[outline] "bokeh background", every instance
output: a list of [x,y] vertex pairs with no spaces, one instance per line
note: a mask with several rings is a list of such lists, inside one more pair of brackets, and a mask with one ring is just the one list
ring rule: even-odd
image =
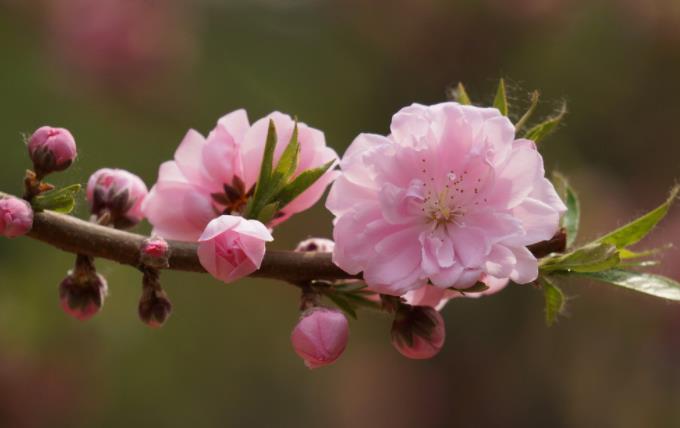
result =
[[[549,169],[558,168],[570,177],[581,195],[585,214],[582,239],[592,238],[659,203],[680,173],[680,3],[676,0],[296,0],[0,0],[0,190],[18,193],[28,161],[21,136],[44,124],[67,127],[76,135],[80,159],[67,173],[53,177],[55,183],[85,182],[90,173],[103,166],[127,168],[153,184],[159,164],[170,157],[188,127],[207,133],[222,114],[244,106],[253,120],[273,110],[285,111],[326,132],[327,142],[341,153],[359,131],[386,133],[392,113],[413,102],[433,103],[445,99],[445,88],[463,80],[475,103],[490,102],[498,76],[508,77],[514,107],[526,106],[529,91],[539,88],[545,101],[540,114],[550,114],[566,98],[570,111],[564,127],[541,145]],[[544,326],[541,293],[529,287],[514,287],[490,298],[452,301],[444,311],[448,329],[447,346],[434,360],[408,361],[390,348],[388,317],[364,312],[351,326],[351,343],[337,364],[314,372],[307,370],[289,346],[289,333],[297,318],[297,291],[277,281],[247,280],[226,287],[205,275],[166,272],[162,280],[176,308],[165,328],[151,331],[136,318],[141,279],[134,270],[99,260],[97,268],[109,278],[111,293],[102,313],[85,324],[67,317],[59,308],[56,288],[74,258],[31,240],[0,240],[0,427],[224,427],[228,426],[423,427],[463,426],[586,427],[680,427],[680,306],[583,280],[563,284],[570,298],[568,316],[552,329]],[[276,248],[291,248],[301,237],[331,235],[330,215],[320,206],[295,217],[277,230]],[[680,210],[676,208],[645,244],[680,243]],[[679,251],[670,250],[660,270],[680,280]],[[77,214],[86,215],[82,202]]]

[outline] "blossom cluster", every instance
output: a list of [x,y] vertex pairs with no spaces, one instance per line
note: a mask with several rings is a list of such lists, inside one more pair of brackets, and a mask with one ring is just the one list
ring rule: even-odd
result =
[[[153,227],[152,235],[141,244],[139,266],[144,276],[138,316],[151,327],[162,326],[173,307],[160,284],[159,270],[171,266],[171,239],[197,243],[197,256],[205,270],[222,282],[232,282],[259,270],[275,228],[294,215],[316,204],[330,185],[326,206],[334,216],[333,240],[313,238],[300,242],[296,252],[332,253],[333,262],[348,274],[361,275],[362,281],[328,282],[314,281],[297,284],[302,291],[300,320],[291,335],[292,346],[308,367],[315,368],[333,363],[347,347],[349,323],[342,311],[320,305],[321,297],[327,297],[352,316],[352,300],[393,314],[392,343],[401,354],[414,359],[431,358],[441,350],[445,339],[444,321],[439,311],[450,298],[477,297],[498,292],[510,281],[521,284],[537,281],[538,261],[527,246],[551,239],[560,229],[560,219],[566,209],[551,182],[546,179],[543,161],[533,141],[516,137],[515,126],[499,109],[477,107],[450,102],[429,106],[413,104],[393,115],[389,135],[359,134],[340,160],[334,150],[327,146],[322,132],[277,111],[251,124],[244,109],[224,115],[206,137],[189,129],[170,161],[161,164],[156,182],[149,191],[141,178],[125,170],[104,168],[92,174],[86,187],[92,222],[118,229],[128,229],[146,218]],[[26,176],[26,200],[11,198],[0,199],[0,232],[9,238],[29,232],[34,218],[31,205],[49,208],[63,202],[63,194],[46,192],[53,186],[41,181],[47,174],[64,170],[76,159],[76,145],[69,130],[42,126],[30,138],[28,148],[36,170]],[[104,277],[96,272],[93,258],[78,254],[76,265],[59,287],[63,310],[79,319],[88,319],[100,310],[109,288]]]

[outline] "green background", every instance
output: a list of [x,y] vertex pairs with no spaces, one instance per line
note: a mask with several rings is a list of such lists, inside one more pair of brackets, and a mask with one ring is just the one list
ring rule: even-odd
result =
[[[252,120],[279,109],[325,132],[328,143],[341,153],[358,132],[387,133],[391,115],[406,104],[442,102],[446,87],[464,80],[475,103],[490,103],[498,76],[508,76],[512,105],[526,107],[529,91],[539,88],[545,101],[540,114],[550,114],[566,98],[570,112],[563,127],[540,146],[548,168],[566,172],[580,192],[584,214],[583,239],[595,237],[662,201],[679,173],[680,9],[676,0],[498,0],[462,1],[422,0],[174,1],[128,0],[147,7],[120,12],[136,18],[114,25],[117,40],[131,40],[122,50],[75,33],[94,18],[78,8],[79,0],[0,1],[0,190],[19,193],[24,170],[30,165],[20,136],[44,124],[70,128],[78,141],[79,161],[67,172],[54,177],[55,184],[82,183],[98,167],[125,167],[153,185],[159,163],[170,158],[188,127],[207,133],[222,114],[243,106]],[[351,326],[351,341],[343,357],[333,366],[309,372],[291,349],[288,336],[298,317],[296,289],[278,281],[246,280],[226,286],[204,275],[169,272],[162,279],[175,310],[164,328],[152,331],[137,320],[136,308],[142,279],[134,270],[101,260],[96,266],[109,279],[110,295],[101,314],[84,324],[68,317],[59,308],[56,288],[75,258],[29,239],[0,240],[0,427],[210,427],[241,426],[412,427],[416,426],[657,427],[680,426],[680,306],[604,285],[575,280],[563,285],[569,299],[568,315],[549,330],[543,323],[542,294],[530,287],[514,287],[490,298],[452,301],[444,311],[448,342],[440,355],[429,361],[407,361],[391,348],[388,338],[390,320],[383,315],[363,312]],[[331,216],[320,205],[277,227],[274,248],[288,249],[307,236],[331,236]],[[680,239],[680,211],[675,209],[647,242],[648,247]],[[679,252],[670,250],[660,271],[680,280]],[[147,42],[151,47],[142,56],[126,52]],[[86,217],[86,208],[81,201],[76,214]]]

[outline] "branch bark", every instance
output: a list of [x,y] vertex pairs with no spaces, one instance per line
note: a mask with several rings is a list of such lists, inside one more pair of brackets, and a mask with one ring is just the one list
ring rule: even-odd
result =
[[[105,227],[81,220],[72,216],[46,211],[35,213],[33,227],[28,236],[68,252],[82,254],[94,257],[107,259],[135,267],[139,266],[140,248],[145,236]],[[358,278],[346,273],[332,263],[331,254],[268,250],[263,261],[261,268],[250,276],[278,279],[295,283],[319,279],[332,280]],[[173,270],[195,272],[205,272],[197,256],[197,244],[177,241],[169,241],[170,251],[169,269]]]
[[[106,259],[135,267],[140,267],[140,247],[146,236],[97,225],[71,216],[48,211],[34,213],[33,227],[27,236],[71,253]],[[260,269],[250,276],[283,280],[292,283],[298,283],[316,280],[329,280],[360,279],[361,275],[351,275],[343,271],[332,262],[331,254],[320,253],[268,250]],[[197,257],[197,244],[177,241],[168,241],[170,251],[169,270],[196,272],[205,272]],[[561,240],[556,242],[555,238],[528,247],[538,258],[550,252],[563,251]],[[0,198],[10,196],[0,191]]]

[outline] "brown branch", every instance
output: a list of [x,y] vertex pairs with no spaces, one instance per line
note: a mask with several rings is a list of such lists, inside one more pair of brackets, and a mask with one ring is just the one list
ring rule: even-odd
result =
[[[139,266],[140,248],[142,241],[147,237],[140,235],[109,228],[84,221],[74,217],[47,211],[35,213],[33,227],[27,236],[49,244],[64,251],[107,259],[135,267]],[[263,261],[261,268],[251,275],[255,277],[273,278],[295,283],[318,279],[333,280],[354,278],[332,263],[331,254],[315,253],[304,253],[289,251],[268,250]],[[196,254],[197,244],[177,241],[169,241],[171,254],[169,262],[171,270],[198,272],[205,272]],[[5,195],[0,192],[0,197]]]
[[[45,211],[35,213],[33,227],[28,236],[51,245],[67,252],[112,260],[124,264],[136,267],[140,265],[140,248],[145,236],[102,226],[67,215]],[[336,280],[358,278],[343,271],[333,264],[330,253],[305,253],[290,251],[268,250],[260,269],[251,275],[255,277],[272,278],[294,283],[316,280]],[[197,256],[197,244],[177,241],[169,241],[170,251],[169,269],[178,271],[205,272]],[[545,248],[554,246],[552,240],[527,247],[534,252],[544,254],[548,251],[560,251],[560,248]],[[10,196],[0,192],[0,197]]]

